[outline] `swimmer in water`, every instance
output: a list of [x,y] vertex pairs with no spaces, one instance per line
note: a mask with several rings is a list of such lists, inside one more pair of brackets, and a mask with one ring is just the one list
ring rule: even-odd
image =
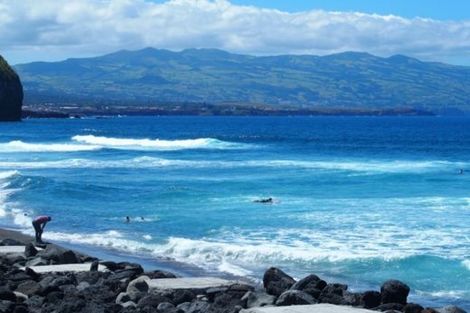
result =
[[270,197],[271,198],[263,199],[256,200],[253,202],[258,203],[273,203],[273,199]]
[[126,223],[130,223],[130,217],[128,216],[126,216]]

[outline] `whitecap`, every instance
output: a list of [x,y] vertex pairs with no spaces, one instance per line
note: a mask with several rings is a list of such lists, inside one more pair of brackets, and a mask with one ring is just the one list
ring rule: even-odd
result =
[[158,150],[165,151],[189,149],[231,149],[244,147],[242,146],[244,145],[236,143],[223,141],[212,138],[202,138],[190,139],[172,140],[150,139],[118,138],[89,135],[77,135],[72,137],[72,140],[81,143],[93,145],[98,145],[102,147],[118,149],[143,150]]

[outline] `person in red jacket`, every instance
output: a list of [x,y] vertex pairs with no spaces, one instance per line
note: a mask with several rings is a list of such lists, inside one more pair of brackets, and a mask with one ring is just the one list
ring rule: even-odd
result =
[[38,243],[42,243],[42,235],[44,228],[47,223],[47,222],[51,221],[51,217],[49,216],[38,216],[33,220],[32,224],[34,228],[35,232],[35,236],[37,244]]

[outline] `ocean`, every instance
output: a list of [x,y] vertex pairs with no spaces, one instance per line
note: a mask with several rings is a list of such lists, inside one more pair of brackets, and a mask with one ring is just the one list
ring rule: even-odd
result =
[[[31,217],[40,213],[53,216],[43,236],[47,239],[144,259],[187,265],[213,275],[235,275],[258,281],[269,266],[277,266],[298,279],[313,272],[330,281],[347,283],[354,290],[379,289],[382,282],[391,278],[405,281],[412,289],[411,300],[430,306],[454,304],[470,310],[470,118],[432,117],[115,117],[76,119],[32,119],[17,123],[0,123],[0,225],[32,234]],[[273,203],[258,203],[254,201],[272,197]]]

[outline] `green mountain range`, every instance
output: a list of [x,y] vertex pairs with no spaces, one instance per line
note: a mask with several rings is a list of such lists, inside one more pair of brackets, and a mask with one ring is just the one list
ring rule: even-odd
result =
[[259,104],[281,106],[355,108],[388,108],[409,107],[435,111],[450,110],[470,111],[470,67],[424,62],[401,55],[383,58],[364,53],[349,52],[325,56],[297,55],[267,56],[254,56],[234,54],[214,49],[190,49],[179,52],[148,48],[137,51],[122,51],[98,57],[65,60],[60,62],[38,62],[16,65],[16,69],[22,79],[28,103],[43,102],[92,102],[132,104],[149,104],[172,102],[187,102]]

